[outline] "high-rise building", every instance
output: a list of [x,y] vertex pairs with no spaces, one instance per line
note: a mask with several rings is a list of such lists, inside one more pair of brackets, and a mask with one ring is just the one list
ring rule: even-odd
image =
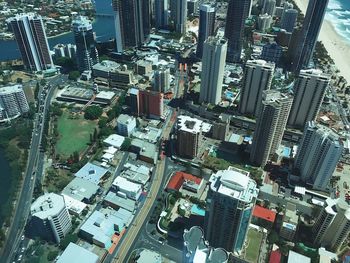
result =
[[212,175],[209,180],[210,185],[207,200],[207,205],[205,217],[205,236],[209,243],[214,247],[221,247],[228,251],[240,253],[243,248],[251,218],[254,205],[258,194],[258,190],[256,182],[249,177],[249,172],[234,167],[230,167],[226,170],[221,170]]
[[98,59],[98,53],[95,44],[95,38],[91,22],[90,20],[83,16],[78,16],[73,19],[72,24],[74,35],[76,47],[76,56],[78,68],[80,72],[87,70],[92,70],[92,66],[99,62]]
[[314,189],[321,190],[326,190],[329,184],[329,181],[335,169],[342,154],[343,148],[338,135],[329,128],[311,121],[306,124],[300,145],[298,149],[294,165],[295,170],[300,176],[302,181],[313,186]]
[[171,6],[170,4],[171,10],[171,16],[173,20],[175,28],[175,31],[182,34],[186,33],[187,12],[187,0],[171,0]]
[[70,230],[72,225],[70,216],[64,200],[63,196],[52,193],[47,193],[35,200],[31,207],[31,213],[30,230],[34,236],[38,236],[48,241],[52,241],[58,243],[61,241]]
[[298,15],[298,11],[295,9],[284,9],[282,13],[282,15],[280,27],[281,29],[285,29],[288,32],[293,32],[297,19]]
[[197,156],[198,152],[198,146],[202,136],[202,121],[198,119],[192,118],[188,116],[182,115],[178,117],[177,124],[177,151],[178,155],[184,157],[189,158],[193,158]]
[[41,16],[31,13],[25,14],[18,14],[14,17],[7,20],[7,22],[11,28],[16,40],[18,46],[20,51],[23,62],[26,69],[32,71],[40,71],[48,69],[54,67],[52,59],[49,48],[44,26]]
[[276,1],[274,0],[269,0],[265,1],[262,12],[262,14],[267,14],[271,16],[274,16],[276,5]]
[[162,118],[164,114],[163,109],[164,105],[163,104],[163,94],[159,92],[147,90],[140,90],[139,93],[139,113],[142,115],[148,116],[148,117],[157,119]]
[[211,36],[204,42],[204,53],[207,54],[203,57],[202,62],[201,82],[200,93],[199,101],[209,103],[216,105],[221,101],[221,97],[223,80],[223,76],[224,72],[227,49],[227,40]]
[[140,115],[140,107],[139,102],[140,104],[139,93],[139,89],[135,88],[131,88],[128,90],[128,94],[127,98],[128,104],[130,108],[132,114],[138,116]]
[[144,39],[147,39],[150,34],[151,30],[151,25],[152,7],[152,0],[142,0],[142,23],[143,27]]
[[271,42],[273,43],[268,43],[263,46],[263,48],[260,59],[270,62],[272,62],[278,65],[282,56],[283,51],[282,47],[275,42]]
[[262,32],[266,32],[266,30],[268,30],[271,26],[272,20],[272,16],[266,13],[264,14],[259,15],[258,20],[258,29]]
[[314,120],[316,118],[322,103],[328,86],[330,81],[330,75],[325,74],[320,70],[309,69],[311,70],[301,70],[294,84],[294,99],[293,104],[290,115],[288,121],[288,126],[296,128],[304,128],[306,122]]
[[302,69],[307,68],[312,58],[313,53],[323,21],[325,14],[328,2],[328,0],[310,0],[308,6],[303,24],[299,38],[297,42],[297,47],[295,51],[292,63],[291,68],[294,72],[298,72]]
[[18,117],[18,116],[29,111],[29,107],[25,94],[21,85],[15,85],[13,86],[1,87],[0,90],[0,122],[1,122]]
[[263,98],[259,116],[258,116],[251,149],[250,156],[250,161],[255,164],[263,167],[269,159],[276,151],[279,148],[287,122],[288,117],[292,104],[293,98],[289,95],[280,93],[279,91],[273,90],[268,90],[263,92]]
[[322,210],[317,218],[312,230],[314,238],[315,245],[320,245],[323,247],[329,247],[333,251],[337,251],[342,243],[345,241],[350,232],[350,207],[344,200],[340,199],[334,199],[328,198],[325,202]]
[[182,263],[190,263],[197,262],[200,258],[202,263],[207,262],[227,263],[229,258],[228,252],[221,248],[214,248],[210,247],[208,243],[205,239],[203,230],[198,226],[193,226],[188,230],[184,230],[183,238],[184,242],[183,258]]
[[115,12],[115,20],[116,38],[116,42],[117,52],[122,52],[128,48],[132,48],[140,46],[144,41],[144,22],[143,13],[144,15],[143,6],[144,4],[142,0],[112,0],[113,8]]
[[203,46],[208,37],[214,35],[215,25],[216,10],[214,5],[210,4],[203,4],[200,6],[199,17],[199,27],[198,36],[197,49],[196,53],[197,57],[202,58],[203,52]]
[[154,81],[153,90],[155,91],[162,92],[164,93],[168,91],[170,87],[170,70],[171,69],[162,67],[154,71]]
[[244,70],[243,83],[241,88],[239,108],[240,113],[257,117],[260,111],[261,102],[262,98],[262,91],[270,89],[274,72],[275,66],[273,63],[270,63],[263,60],[247,60]]
[[58,45],[54,46],[55,57],[57,58],[62,57],[74,58],[75,60],[76,54],[76,45],[70,44],[56,44]]
[[230,0],[228,6],[226,19],[225,36],[228,40],[228,44],[227,61],[230,62],[239,62],[241,57],[243,42],[245,21],[249,14],[251,6],[251,0]]
[[167,28],[169,23],[168,4],[168,0],[155,0],[155,25],[156,29],[163,29]]

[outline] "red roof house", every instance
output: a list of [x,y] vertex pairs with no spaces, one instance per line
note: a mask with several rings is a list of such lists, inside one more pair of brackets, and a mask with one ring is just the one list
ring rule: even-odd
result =
[[169,182],[167,186],[167,189],[171,190],[175,190],[177,191],[181,188],[185,181],[190,181],[197,185],[200,185],[202,181],[202,179],[187,173],[181,172],[176,172],[172,177]]
[[255,205],[253,212],[253,215],[254,217],[262,219],[272,223],[274,223],[274,222],[276,218],[276,212],[272,211],[271,210],[258,205]]

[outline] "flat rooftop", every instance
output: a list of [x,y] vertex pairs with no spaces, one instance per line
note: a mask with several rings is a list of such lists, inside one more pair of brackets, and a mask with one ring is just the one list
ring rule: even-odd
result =
[[135,209],[136,205],[136,201],[131,199],[120,196],[117,194],[111,191],[109,191],[104,200],[105,201],[115,205],[131,212],[133,212]]
[[84,179],[79,177],[76,177],[63,189],[62,194],[69,196],[79,201],[83,201],[85,199],[89,199],[94,195],[96,194],[99,188],[96,184]]
[[98,263],[99,261],[99,257],[95,254],[84,248],[76,244],[71,242],[64,251],[61,255],[57,261],[57,263],[82,263],[80,262],[89,263]]
[[192,133],[206,132],[205,133],[210,131],[212,125],[208,123],[206,123],[199,119],[184,115],[180,115],[177,120],[178,130],[180,130]]
[[31,215],[39,218],[44,219],[48,218],[50,216],[54,216],[61,212],[66,206],[65,203],[63,196],[53,193],[47,193],[37,198],[31,206]]
[[97,185],[99,184],[101,179],[108,171],[108,170],[96,165],[91,163],[87,163],[74,175],[77,177],[82,178],[91,182]]

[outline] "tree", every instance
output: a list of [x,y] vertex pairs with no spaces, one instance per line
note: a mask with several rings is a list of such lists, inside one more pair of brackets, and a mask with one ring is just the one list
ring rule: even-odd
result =
[[94,130],[93,136],[93,140],[95,143],[98,137],[98,133],[96,127]]
[[74,151],[73,156],[73,161],[76,163],[78,163],[80,158],[79,153],[76,151]]
[[66,57],[60,57],[55,60],[55,64],[56,64],[62,67],[63,71],[64,72],[68,72],[77,70],[77,66],[74,59],[73,59]]
[[85,111],[84,117],[85,119],[94,120],[98,119],[102,114],[103,112],[102,108],[98,106],[94,105],[87,107]]
[[78,238],[77,234],[68,234],[60,243],[60,249],[63,250],[72,242],[72,243],[76,243],[78,239]]
[[23,81],[23,79],[21,78],[17,78],[16,81],[16,83],[21,84]]
[[125,139],[121,146],[121,150],[126,151],[130,148],[131,144],[131,139],[129,138],[125,138]]
[[47,255],[47,259],[48,261],[52,261],[55,260],[56,256],[57,257],[59,253],[58,251],[49,251],[49,253]]
[[80,74],[79,71],[70,71],[68,77],[68,79],[75,81],[79,78]]
[[99,120],[98,124],[99,128],[103,128],[107,126],[108,120],[108,119],[109,118],[105,117],[102,116]]

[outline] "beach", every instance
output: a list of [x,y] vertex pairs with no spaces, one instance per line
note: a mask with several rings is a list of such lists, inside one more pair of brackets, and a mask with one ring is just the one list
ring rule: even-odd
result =
[[[338,69],[340,71],[340,75],[344,77],[350,85],[350,44],[344,41],[344,40],[335,30],[331,22],[325,19],[322,26],[318,40],[322,42],[330,55],[334,61],[335,65]],[[300,9],[305,14],[308,4],[308,0],[294,0],[294,1]]]

